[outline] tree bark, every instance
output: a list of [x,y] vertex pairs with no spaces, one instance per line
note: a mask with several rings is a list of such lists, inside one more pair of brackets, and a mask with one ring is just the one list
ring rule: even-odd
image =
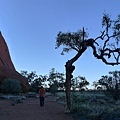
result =
[[71,65],[69,61],[65,63],[67,64],[65,65],[66,69],[66,85],[65,83],[66,91],[66,103],[67,101],[66,111],[64,112],[69,113],[70,113],[71,107],[71,96],[70,92],[71,84],[71,78],[70,67],[72,67],[72,63]]
[[71,109],[71,91],[70,93],[71,85],[71,81],[72,75],[71,77],[73,70],[74,72],[75,67],[72,65],[82,54],[83,53],[84,53],[87,48],[88,47],[84,47],[81,49],[82,50],[78,52],[75,57],[74,57],[70,60],[67,61],[65,66],[66,68],[66,81],[65,85],[66,89],[66,101],[67,105],[66,108],[65,113],[70,113]]

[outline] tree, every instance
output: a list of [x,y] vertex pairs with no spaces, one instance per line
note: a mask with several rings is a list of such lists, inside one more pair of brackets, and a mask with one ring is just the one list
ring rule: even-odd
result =
[[82,81],[78,84],[80,85],[78,86],[80,90],[84,87],[87,88],[85,87],[90,84],[89,83],[86,79],[87,78],[83,77],[79,76],[79,79]]
[[59,88],[63,88],[64,90],[64,85],[65,81],[64,74],[59,72],[55,71],[55,68],[52,68],[50,71],[48,79],[49,85],[51,87],[55,84],[57,86],[57,90]]
[[44,76],[40,75],[38,76],[32,80],[30,88],[30,91],[34,92],[38,92],[38,91],[40,88],[40,86],[44,86],[45,87],[46,86],[45,82],[47,81],[47,76],[46,75]]
[[120,91],[120,71],[113,71],[108,73],[113,76],[106,76],[108,75],[104,76],[101,76],[101,78],[102,79],[98,80],[98,84],[102,86],[106,89],[105,91],[106,95],[110,94],[113,98],[113,99],[118,100],[120,97],[119,93]]
[[21,73],[20,74],[28,79],[29,84],[30,83],[37,77],[38,77],[35,71],[31,71],[29,74],[27,71],[21,71]]
[[64,78],[65,74],[63,73],[58,72],[57,75],[58,80],[59,78],[58,87],[59,90],[64,90],[65,88],[65,76]]
[[[119,58],[120,56],[120,48],[119,44],[120,38],[120,15],[118,15],[116,20],[111,20],[110,16],[107,14],[103,14],[102,22],[102,26],[103,28],[99,36],[95,38],[88,38],[88,32],[84,30],[84,26],[83,29],[79,30],[76,32],[69,32],[65,33],[60,31],[57,36],[56,41],[56,48],[59,48],[62,44],[63,48],[62,55],[66,52],[68,52],[72,50],[76,51],[76,55],[74,57],[67,61],[65,66],[66,68],[66,93],[67,105],[66,110],[70,112],[71,106],[70,91],[72,74],[75,69],[74,62],[78,60],[78,59],[89,47],[92,48],[94,57],[97,59],[99,59],[107,65],[116,65],[120,64]],[[114,39],[114,43],[113,41]]]
[[98,86],[98,82],[94,81],[92,85],[92,87],[93,85],[95,90],[96,90]]
[[112,84],[112,80],[111,77],[108,76],[108,75],[104,75],[100,77],[102,78],[98,80],[97,85],[101,85],[102,86],[104,90],[109,89],[110,89]]
[[42,86],[47,87],[46,80],[47,82],[48,76],[46,75],[39,75],[39,77],[38,77],[40,80]]
[[71,81],[71,86],[73,89],[74,90],[77,88],[80,90],[85,87],[85,89],[88,84],[89,86],[89,83],[86,79],[85,77],[80,76],[73,78]]
[[37,92],[40,86],[43,85],[45,86],[45,81],[47,81],[47,76],[46,75],[42,76],[44,75],[40,75],[38,76],[35,71],[31,71],[29,74],[27,71],[21,71],[21,75],[27,78],[29,83],[30,83],[30,91],[32,91]]
[[112,75],[113,86],[114,96],[113,96],[115,100],[118,100],[120,97],[119,92],[120,94],[120,71],[112,71],[114,72],[110,72],[108,73]]
[[8,78],[7,78],[2,82],[1,87],[1,89],[3,93],[16,94],[18,94],[22,92],[21,87],[19,80]]
[[53,94],[55,95],[58,89],[58,87],[56,83],[55,83],[50,86],[50,90],[49,91]]

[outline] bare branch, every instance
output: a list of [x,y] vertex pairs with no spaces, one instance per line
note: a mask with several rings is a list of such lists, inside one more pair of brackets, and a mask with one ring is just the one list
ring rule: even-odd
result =
[[103,41],[105,31],[101,31],[102,34],[96,38],[95,37],[95,41],[98,39],[102,39]]
[[[109,54],[103,53],[99,55],[97,54],[96,47],[93,45],[91,46],[93,50],[93,54],[97,59],[101,59],[104,63],[108,65],[112,65],[112,66],[120,64],[119,60],[117,58],[115,62],[108,62],[104,57],[104,56],[109,55],[112,53],[117,52],[118,54],[118,56],[120,56],[120,48],[114,49],[116,50],[111,50],[107,48],[105,48],[107,49],[102,52],[109,51]],[[118,57],[118,58],[119,58],[120,57]]]
[[106,34],[107,38],[104,43],[103,50],[105,49],[106,45],[110,38],[109,38],[108,34]]
[[78,52],[79,52],[79,49],[76,48],[71,46],[71,48]]

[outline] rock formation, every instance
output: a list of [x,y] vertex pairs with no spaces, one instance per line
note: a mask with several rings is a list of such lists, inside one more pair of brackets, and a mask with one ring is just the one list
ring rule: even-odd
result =
[[30,89],[29,88],[28,80],[19,73],[17,72],[12,62],[9,52],[7,45],[0,31],[0,84],[5,80],[3,79],[10,78],[11,78],[19,80],[22,87],[22,91],[25,92],[26,92]]

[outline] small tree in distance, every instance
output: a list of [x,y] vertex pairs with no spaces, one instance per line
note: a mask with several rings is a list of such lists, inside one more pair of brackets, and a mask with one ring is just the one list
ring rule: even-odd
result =
[[29,91],[32,92],[38,92],[39,89],[41,85],[46,86],[45,81],[47,81],[47,76],[46,75],[42,76],[44,75],[40,75],[38,76],[35,71],[31,71],[29,74],[27,71],[21,71],[21,75],[27,78],[30,85],[30,87]]
[[85,86],[89,85],[89,83],[86,79],[86,78],[79,75],[78,77],[72,78],[71,83],[71,87],[73,90],[73,91],[77,89],[79,90],[83,90],[84,88],[88,88]]
[[[50,83],[48,84],[51,89],[51,86],[53,91],[53,86],[57,86],[55,88],[57,88],[57,91],[59,89],[64,89],[65,78],[64,77],[64,73],[62,73],[55,71],[55,68],[52,68],[49,73],[48,79],[46,80]],[[55,89],[55,90],[56,90],[56,89]]]
[[119,100],[120,98],[120,94],[119,96],[120,90],[120,71],[113,71],[108,73],[112,76],[106,76],[108,75],[104,76],[101,76],[101,80],[100,78],[97,83],[99,83],[97,84],[102,86],[100,87],[104,87],[106,89],[105,92],[106,95],[111,97],[115,100]]
[[66,62],[65,66],[66,70],[66,97],[67,103],[66,112],[70,112],[71,108],[70,87],[71,89],[71,79],[73,76],[72,74],[75,69],[74,62],[77,61],[80,56],[90,47],[92,48],[94,57],[101,60],[107,65],[112,65],[112,66],[120,64],[120,47],[119,43],[120,39],[120,15],[118,15],[116,20],[111,20],[110,16],[107,14],[103,14],[102,22],[102,26],[103,28],[99,36],[95,38],[88,38],[88,34],[87,31],[84,30],[84,28],[73,33],[69,32],[64,33],[60,31],[57,36],[56,41],[56,48],[58,48],[63,45],[63,49],[62,54],[63,54],[72,50],[76,51],[76,55],[72,58]]

